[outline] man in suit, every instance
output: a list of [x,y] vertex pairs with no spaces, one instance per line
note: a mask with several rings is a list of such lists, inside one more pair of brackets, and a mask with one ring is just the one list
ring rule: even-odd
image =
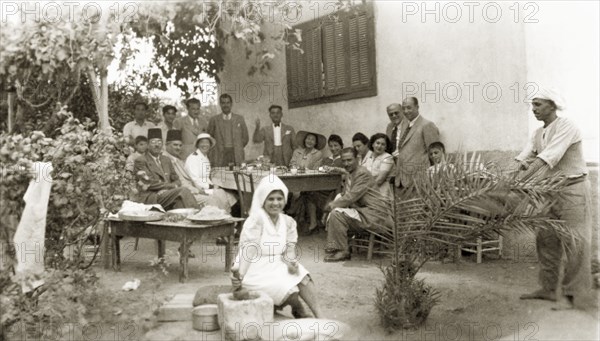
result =
[[182,154],[182,159],[185,159],[189,155],[194,152],[196,148],[195,146],[196,138],[199,134],[207,131],[208,121],[206,117],[200,113],[201,104],[199,100],[195,98],[192,98],[186,101],[186,106],[188,114],[185,116],[175,119],[173,123],[173,129],[177,130],[181,130],[182,134],[183,149]]
[[249,133],[244,118],[240,115],[235,114],[231,112],[232,104],[232,97],[227,94],[220,95],[220,105],[222,114],[211,117],[208,125],[208,133],[217,140],[215,148],[212,148],[210,157],[209,158],[213,166],[220,167],[227,166],[231,163],[239,165],[245,161],[244,147],[249,143]]
[[139,180],[138,184],[139,186],[138,201],[147,204],[160,204],[164,209],[187,208],[194,208],[198,206],[194,197],[188,189],[183,187],[169,158],[162,154],[162,132],[160,128],[150,128],[148,132],[149,147],[147,152],[135,160],[134,167],[134,172]]
[[413,183],[413,177],[420,172],[424,172],[429,167],[428,152],[428,147],[432,142],[440,142],[439,131],[436,125],[419,114],[419,107],[418,100],[414,97],[409,97],[403,100],[402,106],[404,117],[400,125],[400,130],[398,133],[400,137],[397,143],[398,148],[393,154],[396,158],[396,170],[395,183],[396,187],[403,188],[410,187]]
[[264,142],[264,146],[263,155],[269,157],[272,163],[273,163],[277,166],[289,166],[292,155],[295,148],[294,144],[295,136],[295,131],[292,126],[281,123],[281,120],[283,115],[281,106],[277,105],[271,105],[269,108],[270,117],[272,121],[272,125],[261,128],[259,118],[256,119],[256,127],[253,136],[253,143],[259,143]]
[[358,164],[357,151],[353,148],[345,148],[342,152],[341,157],[344,168],[348,174],[345,181],[343,193],[337,196],[335,200],[327,204],[326,210],[331,211],[327,220],[327,241],[325,262],[337,262],[349,259],[347,230],[359,231],[366,230],[375,231],[393,227],[392,215],[392,207],[388,207],[389,212],[385,213],[381,212],[381,208],[385,205],[385,201],[376,187],[375,181],[370,172]]
[[398,133],[402,122],[404,117],[402,107],[399,103],[392,103],[386,108],[388,116],[390,120],[386,128],[386,135],[389,137],[392,144],[391,152],[396,151],[398,142],[400,137]]

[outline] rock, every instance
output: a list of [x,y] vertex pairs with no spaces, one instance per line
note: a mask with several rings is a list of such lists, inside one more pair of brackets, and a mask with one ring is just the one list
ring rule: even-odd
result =
[[200,305],[209,304],[217,304],[217,295],[225,293],[230,293],[232,289],[230,285],[210,285],[208,286],[204,286],[199,288],[196,293],[193,299],[193,306],[195,307]]
[[158,321],[190,321],[192,318],[192,302],[193,296],[190,294],[177,294],[168,302],[159,308],[158,317],[157,316]]
[[246,300],[235,300],[232,293],[218,295],[218,318],[223,340],[255,340],[263,337],[268,337],[271,323],[274,317],[274,308],[273,301],[266,293],[255,291],[249,291],[250,299]]

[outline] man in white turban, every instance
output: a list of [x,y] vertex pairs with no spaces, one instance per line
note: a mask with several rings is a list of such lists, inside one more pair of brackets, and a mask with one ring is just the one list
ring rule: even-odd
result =
[[[563,220],[575,238],[562,241],[554,230],[544,229],[537,231],[536,239],[537,253],[540,264],[539,279],[541,289],[529,294],[522,295],[520,299],[539,299],[557,301],[557,290],[562,283],[559,304],[555,309],[582,308],[590,297],[592,280],[591,275],[591,207],[590,184],[587,178],[588,172],[582,151],[582,136],[580,130],[567,118],[557,116],[557,110],[564,110],[564,101],[556,92],[542,88],[534,97],[531,103],[533,113],[537,120],[542,121],[544,125],[535,130],[531,139],[521,154],[516,157],[521,172],[519,176],[524,179],[563,176],[567,178],[568,184],[561,197],[551,209],[551,215],[556,219]],[[562,282],[559,276],[563,267]]]

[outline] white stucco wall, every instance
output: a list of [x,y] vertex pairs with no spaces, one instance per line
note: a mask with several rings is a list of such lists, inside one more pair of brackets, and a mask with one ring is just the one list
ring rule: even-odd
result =
[[[378,96],[287,110],[285,52],[278,54],[268,75],[247,76],[247,71],[252,62],[246,59],[242,44],[232,39],[228,43],[225,69],[221,76],[222,84],[218,91],[234,95],[234,111],[245,115],[251,135],[258,116],[263,124],[269,124],[267,109],[273,102],[284,106],[284,121],[300,129],[312,130],[327,135],[338,132],[348,145],[352,135],[359,130],[368,135],[384,131],[388,120],[385,109],[388,104],[401,101],[406,95],[414,95],[420,99],[422,115],[436,123],[449,150],[491,150],[512,151],[521,149],[529,136],[529,107],[525,100],[526,91],[523,87],[540,73],[543,63],[535,61],[536,57],[526,48],[533,24],[524,23],[525,15],[533,13],[520,6],[518,13],[512,2],[498,2],[484,8],[485,2],[471,9],[460,4],[461,16],[457,21],[456,9],[446,3],[433,2],[419,8],[421,2],[378,1],[374,3]],[[317,6],[314,1],[310,8],[306,5],[301,14],[301,20],[293,24],[313,18]],[[262,146],[250,143],[247,149],[248,157],[254,157],[262,153]],[[545,40],[533,48],[558,49],[542,34]],[[544,19],[544,12],[540,9],[528,19]],[[564,71],[569,68],[568,53],[564,53]],[[587,64],[595,58],[591,55],[579,59]],[[273,25],[266,24],[267,37],[272,33]],[[584,111],[595,111],[597,120],[597,109],[590,105]],[[460,89],[462,95],[456,96],[455,89]],[[498,5],[503,13],[496,16]],[[535,55],[543,56],[544,52],[540,50]],[[498,98],[497,89],[502,92]]]
[[[555,88],[567,101],[567,109],[559,114],[573,119],[583,133],[583,147],[586,160],[598,162],[599,154],[599,124],[600,62],[599,52],[600,34],[599,20],[600,14],[600,3],[596,1],[545,1],[539,3],[539,22],[525,25],[528,81]],[[530,115],[530,131],[541,125]]]

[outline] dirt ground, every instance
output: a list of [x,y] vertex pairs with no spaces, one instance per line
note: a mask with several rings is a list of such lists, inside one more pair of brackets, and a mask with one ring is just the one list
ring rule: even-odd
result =
[[[418,329],[387,334],[380,325],[373,303],[375,288],[380,286],[383,277],[377,265],[386,260],[380,258],[367,262],[364,254],[354,255],[351,261],[340,263],[324,263],[322,250],[326,235],[322,233],[308,237],[301,237],[302,263],[310,272],[318,288],[319,301],[327,318],[343,322],[352,327],[343,339],[356,340],[600,340],[598,308],[587,311],[551,311],[552,303],[541,301],[519,301],[519,295],[536,289],[537,264],[528,257],[518,257],[513,260],[484,259],[483,264],[478,264],[466,257],[459,263],[430,262],[418,274],[441,293],[440,302],[432,311],[425,326]],[[191,322],[159,323],[155,321],[155,308],[173,295],[179,293],[193,293],[202,285],[229,285],[228,274],[224,272],[224,247],[216,248],[212,242],[196,244],[191,249],[198,256],[190,261],[190,280],[183,284],[178,282],[179,268],[176,243],[167,243],[170,264],[166,275],[149,263],[156,255],[155,241],[142,239],[138,251],[133,251],[134,239],[124,239],[122,243],[123,266],[121,272],[98,268],[102,285],[114,291],[120,297],[114,311],[123,317],[102,328],[107,331],[96,339],[119,340],[219,340],[215,333],[205,335],[192,329]],[[138,277],[142,282],[138,291],[124,292],[119,290],[125,282]],[[593,301],[598,301],[598,291],[594,291]]]

